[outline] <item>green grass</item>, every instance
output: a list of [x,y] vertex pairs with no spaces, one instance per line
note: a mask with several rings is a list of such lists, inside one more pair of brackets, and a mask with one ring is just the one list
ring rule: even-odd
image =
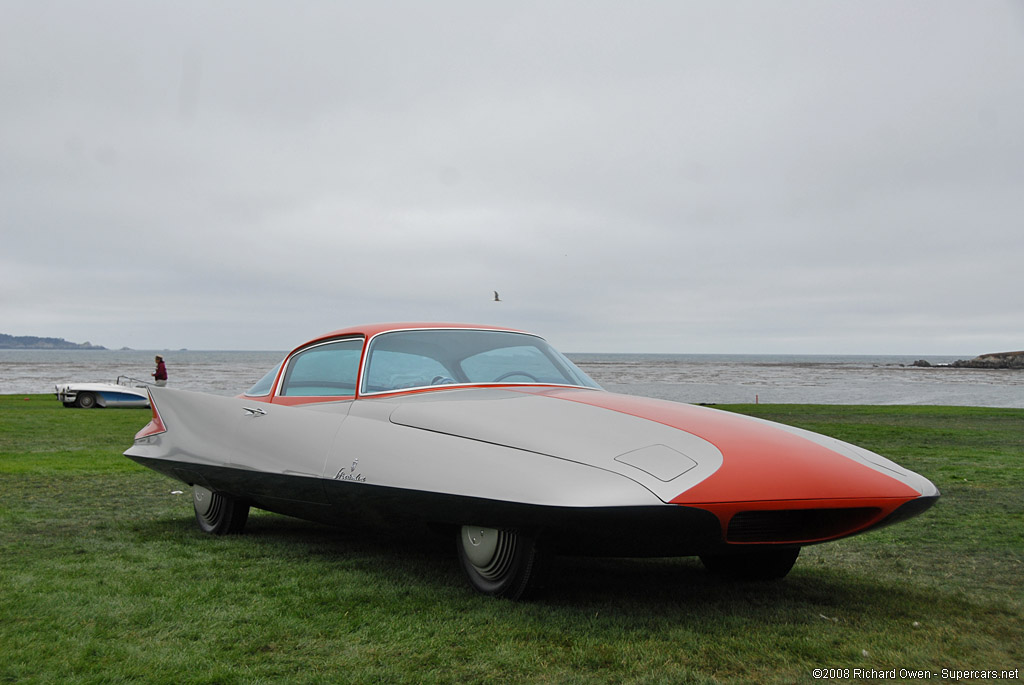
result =
[[476,595],[463,580],[450,541],[363,531],[358,520],[340,530],[255,511],[244,536],[224,538],[203,536],[194,525],[189,495],[178,484],[120,456],[150,415],[144,410],[68,410],[50,396],[0,396],[0,682],[58,683],[133,682],[180,683],[420,683],[424,682],[651,683],[813,682],[812,669],[929,669],[939,679],[939,669],[1015,669],[1024,662],[1024,410],[921,407],[754,405],[720,407],[817,430],[878,451],[931,478],[944,493],[938,505],[916,520],[839,542],[806,548],[788,578],[777,583],[715,581],[693,560],[559,559],[550,592],[537,602],[512,603]]

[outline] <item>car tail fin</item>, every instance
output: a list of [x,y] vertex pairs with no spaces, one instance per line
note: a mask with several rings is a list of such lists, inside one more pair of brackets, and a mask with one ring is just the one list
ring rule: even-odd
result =
[[151,391],[149,397],[150,404],[152,411],[152,420],[133,437],[136,440],[166,432],[166,427],[161,417]]

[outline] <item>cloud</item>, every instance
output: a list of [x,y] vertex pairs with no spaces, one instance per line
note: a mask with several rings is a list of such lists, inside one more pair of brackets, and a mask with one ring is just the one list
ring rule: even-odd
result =
[[1019,229],[1024,181],[1024,20],[1010,3],[613,3],[307,3],[293,9],[262,2],[162,6],[112,1],[56,7],[14,2],[0,31],[0,200],[4,247],[0,257],[0,303],[6,332],[85,339],[109,346],[282,349],[318,332],[368,320],[439,318],[505,324],[536,330],[574,351],[894,352],[968,354],[1021,345],[1024,317],[1011,297],[1024,241]]

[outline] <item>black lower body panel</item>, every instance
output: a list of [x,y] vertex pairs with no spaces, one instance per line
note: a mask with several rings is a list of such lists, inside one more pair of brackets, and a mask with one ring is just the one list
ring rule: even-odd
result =
[[190,485],[197,485],[245,499],[257,508],[331,525],[390,528],[427,524],[450,526],[473,525],[492,528],[517,528],[536,536],[538,544],[556,554],[615,556],[683,556],[701,554],[716,550],[723,545],[721,526],[716,516],[705,510],[671,504],[629,507],[575,507],[532,504],[391,487],[356,482],[264,473],[219,466],[132,457],[136,462]]

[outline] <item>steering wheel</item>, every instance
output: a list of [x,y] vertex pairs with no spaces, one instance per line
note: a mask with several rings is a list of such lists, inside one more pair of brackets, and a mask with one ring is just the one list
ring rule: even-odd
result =
[[507,378],[514,376],[524,376],[530,379],[535,382],[540,382],[540,380],[531,374],[523,371],[518,370],[514,370],[502,374],[491,382],[499,382]]
[[455,380],[447,376],[437,375],[432,379],[431,384],[434,385],[440,385],[455,384]]

